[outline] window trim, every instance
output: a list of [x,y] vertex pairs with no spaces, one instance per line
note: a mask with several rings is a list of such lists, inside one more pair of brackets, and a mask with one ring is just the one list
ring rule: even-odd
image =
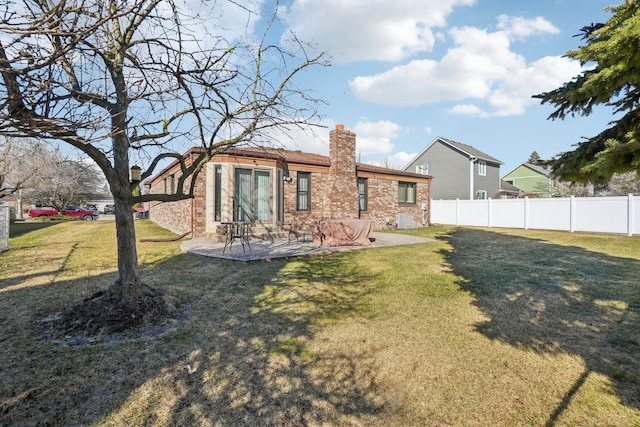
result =
[[214,164],[214,215],[215,221],[222,221],[222,165],[218,164]]
[[[476,190],[475,200],[486,200],[487,198],[487,191],[485,190]],[[480,193],[481,194],[484,196],[482,198],[478,197]]]
[[[297,172],[296,177],[296,210],[298,211],[307,212],[311,211],[311,172]],[[301,181],[306,181],[307,190],[301,190],[300,187]],[[306,206],[301,206],[301,196],[306,196]]]
[[[368,211],[368,178],[363,178],[357,177],[358,197],[358,204],[359,212],[364,212]],[[363,191],[361,194],[360,190],[361,186],[360,187],[361,182],[363,185]]]
[[[416,205],[417,186],[415,182],[399,181],[398,184],[398,203],[401,205]],[[409,195],[412,196],[410,201],[406,201],[410,198],[406,197]],[[402,193],[401,191],[404,187],[404,191]],[[413,194],[409,194],[409,190],[411,193]]]
[[487,166],[486,162],[481,160],[479,161],[478,162],[478,175],[481,176],[486,176]]

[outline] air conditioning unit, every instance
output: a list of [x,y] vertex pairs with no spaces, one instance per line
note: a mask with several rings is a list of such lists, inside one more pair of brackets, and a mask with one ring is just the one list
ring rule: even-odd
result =
[[414,220],[412,215],[408,214],[398,214],[396,217],[396,223],[397,229],[402,230],[412,230],[414,227]]

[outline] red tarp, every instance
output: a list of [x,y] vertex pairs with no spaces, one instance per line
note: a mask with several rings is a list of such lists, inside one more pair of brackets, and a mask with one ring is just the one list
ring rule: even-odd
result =
[[327,246],[351,246],[349,245],[362,246],[372,244],[368,237],[374,226],[374,220],[350,219],[335,219],[337,220],[321,221],[318,222],[314,231],[314,243]]

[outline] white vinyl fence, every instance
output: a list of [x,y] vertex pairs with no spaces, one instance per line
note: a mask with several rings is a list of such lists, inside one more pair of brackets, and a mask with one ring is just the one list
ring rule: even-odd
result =
[[640,233],[640,198],[630,195],[620,197],[596,197],[580,198],[572,196],[568,198],[512,199],[460,200],[431,200],[431,223],[436,224],[535,229],[593,232],[611,233],[632,235]]

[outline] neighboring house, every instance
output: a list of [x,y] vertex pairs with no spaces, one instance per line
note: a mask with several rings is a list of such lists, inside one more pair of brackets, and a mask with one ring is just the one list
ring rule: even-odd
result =
[[510,183],[503,180],[500,180],[500,188],[498,194],[493,198],[506,199],[516,199],[521,197],[523,192],[521,190]]
[[468,145],[441,137],[437,137],[421,152],[402,169],[404,170],[429,175],[433,177],[431,192],[432,199],[483,199],[494,197],[499,192],[500,186],[499,168],[502,162]]
[[552,178],[548,170],[540,166],[529,163],[522,163],[508,173],[502,178],[504,181],[513,185],[522,191],[523,195],[534,197],[552,197],[557,189],[556,183]]
[[[196,179],[194,199],[165,203],[155,202],[148,204],[149,218],[156,223],[178,234],[191,232],[193,237],[214,237],[219,233],[221,222],[246,221],[252,223],[252,234],[270,233],[280,230],[283,224],[295,223],[302,227],[308,227],[316,220],[348,218],[373,219],[377,230],[395,224],[398,214],[403,214],[402,219],[411,218],[415,224],[429,224],[430,176],[374,166],[356,162],[356,135],[339,124],[330,134],[330,156],[269,148],[233,148],[214,156],[205,166]],[[181,168],[174,162],[157,175],[144,183],[150,193],[173,193]],[[186,155],[197,153],[201,149],[193,148]]]

